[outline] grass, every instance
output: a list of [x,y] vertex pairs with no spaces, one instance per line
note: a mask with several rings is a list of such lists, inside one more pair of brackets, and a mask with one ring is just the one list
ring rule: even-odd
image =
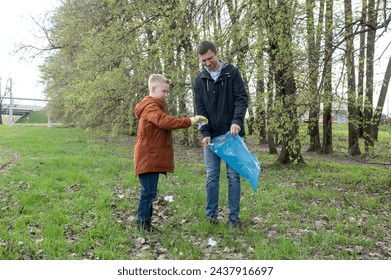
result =
[[47,112],[45,111],[32,111],[34,112],[30,112],[30,113],[23,116],[19,119],[18,119],[16,123],[48,123],[48,119]]
[[[222,169],[220,200],[220,225],[212,226],[204,219],[205,193],[205,172],[201,148],[190,148],[176,145],[176,172],[159,178],[159,196],[155,202],[153,223],[159,230],[151,234],[137,231],[134,225],[140,188],[138,180],[133,174],[132,157],[134,138],[126,137],[110,137],[74,128],[36,126],[23,124],[12,127],[0,126],[0,259],[250,259],[391,259],[390,248],[391,243],[390,194],[391,179],[389,166],[362,164],[347,158],[342,152],[336,151],[333,156],[321,156],[314,153],[304,155],[307,165],[288,168],[274,165],[276,157],[265,153],[261,147],[253,146],[252,151],[257,154],[263,168],[260,178],[259,190],[255,193],[247,182],[243,180],[241,206],[241,228],[233,230],[224,225],[228,215],[227,204],[227,182]],[[377,145],[374,150],[372,160],[390,159],[390,128],[382,127]],[[334,130],[336,147],[344,147],[344,130],[342,125]],[[209,238],[218,242],[216,247],[208,246]],[[164,196],[173,195],[173,202],[166,202]],[[253,142],[250,136],[246,141]]]

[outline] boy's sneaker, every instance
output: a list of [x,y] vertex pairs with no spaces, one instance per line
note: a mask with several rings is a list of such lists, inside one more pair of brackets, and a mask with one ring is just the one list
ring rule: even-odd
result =
[[151,224],[152,223],[148,222],[146,223],[137,223],[137,227],[139,231],[140,230],[141,232],[141,230],[149,232],[153,232],[154,230],[154,229]]

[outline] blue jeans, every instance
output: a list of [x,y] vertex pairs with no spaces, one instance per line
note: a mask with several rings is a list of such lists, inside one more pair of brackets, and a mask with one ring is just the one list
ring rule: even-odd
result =
[[[204,147],[204,158],[206,169],[207,174],[206,183],[206,215],[209,219],[213,220],[217,220],[218,214],[219,188],[220,167],[221,159],[212,151],[208,147]],[[240,175],[226,163],[226,170],[228,182],[228,205],[230,213],[229,214],[229,220],[233,222],[238,222],[239,218],[240,206],[240,189],[241,191]]]
[[157,195],[157,188],[159,176],[159,173],[145,173],[143,174],[139,174],[139,180],[141,184],[141,192],[139,200],[138,210],[137,217],[137,224],[150,224],[151,220],[152,212],[152,205]]

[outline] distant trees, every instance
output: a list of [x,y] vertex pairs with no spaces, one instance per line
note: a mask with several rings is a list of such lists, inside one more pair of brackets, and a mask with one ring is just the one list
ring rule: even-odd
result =
[[[41,68],[51,114],[66,124],[95,129],[100,129],[113,133],[136,133],[136,124],[133,114],[134,105],[147,93],[147,78],[153,72],[165,74],[174,82],[168,103],[171,113],[181,116],[193,114],[193,101],[192,82],[201,68],[194,50],[201,39],[213,40],[219,48],[221,58],[237,65],[241,70],[249,95],[250,104],[247,122],[248,132],[259,137],[260,142],[268,144],[270,153],[277,153],[276,147],[281,144],[279,163],[303,162],[301,154],[300,119],[308,119],[309,150],[332,153],[332,117],[339,108],[347,109],[349,120],[349,154],[354,155],[361,153],[358,139],[362,130],[367,152],[374,143],[379,118],[384,102],[390,77],[386,73],[377,108],[373,103],[374,48],[378,37],[382,34],[375,31],[387,29],[391,18],[391,5],[386,1],[364,0],[353,10],[350,0],[339,1],[325,0],[263,0],[259,1],[239,0],[230,1],[210,0],[129,1],[125,0],[65,0],[52,17],[50,27],[45,29],[49,42],[57,48]],[[181,143],[191,144],[198,135],[180,131]],[[320,129],[323,118],[323,132],[321,138]]]

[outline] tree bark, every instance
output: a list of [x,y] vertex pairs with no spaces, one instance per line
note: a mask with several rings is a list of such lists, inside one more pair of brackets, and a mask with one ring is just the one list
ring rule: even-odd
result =
[[379,98],[378,100],[377,107],[376,107],[373,119],[374,127],[374,139],[378,140],[378,134],[381,117],[387,94],[391,76],[391,56],[390,56],[385,74],[383,80]]
[[278,0],[278,13],[277,17],[281,21],[276,22],[277,28],[277,44],[276,46],[278,67],[275,76],[276,91],[280,109],[282,113],[280,117],[282,149],[277,160],[280,164],[300,163],[305,163],[301,153],[301,145],[298,136],[298,120],[296,102],[296,85],[294,77],[294,73],[292,67],[293,63],[292,38],[291,32],[292,26],[291,21],[292,11],[289,9],[290,5],[290,1],[284,0]]
[[[367,68],[366,85],[364,107],[364,114],[363,127],[365,148],[365,152],[368,153],[370,148],[374,146],[373,133],[373,92],[374,70],[374,56],[375,48],[376,32],[376,28],[372,28],[367,34],[367,43],[366,64]],[[369,0],[368,5],[368,25],[375,27],[377,18],[376,9],[376,0]]]
[[267,104],[267,137],[269,152],[271,154],[277,154],[278,152],[276,146],[277,141],[276,139],[278,136],[277,129],[278,117],[276,113],[276,102],[274,94],[274,75],[276,71],[277,67],[277,55],[278,49],[276,39],[276,10],[274,1],[267,1],[266,9],[263,11],[267,16],[265,17],[266,21],[266,27],[268,39],[268,63],[269,67],[267,83],[267,97],[268,95]]
[[266,108],[264,100],[265,89],[264,80],[263,57],[261,50],[258,59],[259,64],[257,73],[256,102],[254,119],[254,123],[259,135],[259,144],[266,144],[266,134],[267,136],[266,129],[267,129],[266,122]]
[[326,0],[326,20],[325,43],[325,57],[330,59],[326,59],[325,73],[324,86],[324,97],[323,128],[323,140],[322,147],[320,152],[324,154],[330,154],[333,152],[332,139],[332,104],[333,100],[332,87],[332,53],[333,43],[332,39],[333,35],[333,0]]
[[348,108],[349,128],[348,153],[352,156],[361,154],[359,146],[358,136],[357,129],[357,116],[356,93],[355,73],[354,58],[354,40],[352,24],[352,11],[351,0],[344,0],[345,16],[345,25],[346,29],[345,33],[346,49],[347,80]]
[[363,137],[363,114],[364,110],[363,103],[359,100],[364,101],[364,88],[365,66],[365,60],[366,38],[366,33],[365,33],[367,18],[367,0],[362,0],[362,20],[360,26],[361,31],[360,36],[360,48],[359,52],[358,73],[358,77],[357,92],[359,101],[357,105],[359,123],[358,124],[359,128],[358,129],[358,137]]
[[[308,128],[310,140],[308,151],[317,151],[321,149],[319,128],[320,102],[320,96],[317,89],[319,69],[318,70],[319,60],[319,50],[316,46],[316,40],[320,38],[319,34],[315,35],[314,18],[314,14],[315,0],[306,0],[307,28],[307,45],[308,43],[307,52],[308,57],[309,79],[309,98],[310,102],[309,119]],[[321,2],[321,6],[319,18],[319,25],[322,25],[323,19],[323,8]]]

